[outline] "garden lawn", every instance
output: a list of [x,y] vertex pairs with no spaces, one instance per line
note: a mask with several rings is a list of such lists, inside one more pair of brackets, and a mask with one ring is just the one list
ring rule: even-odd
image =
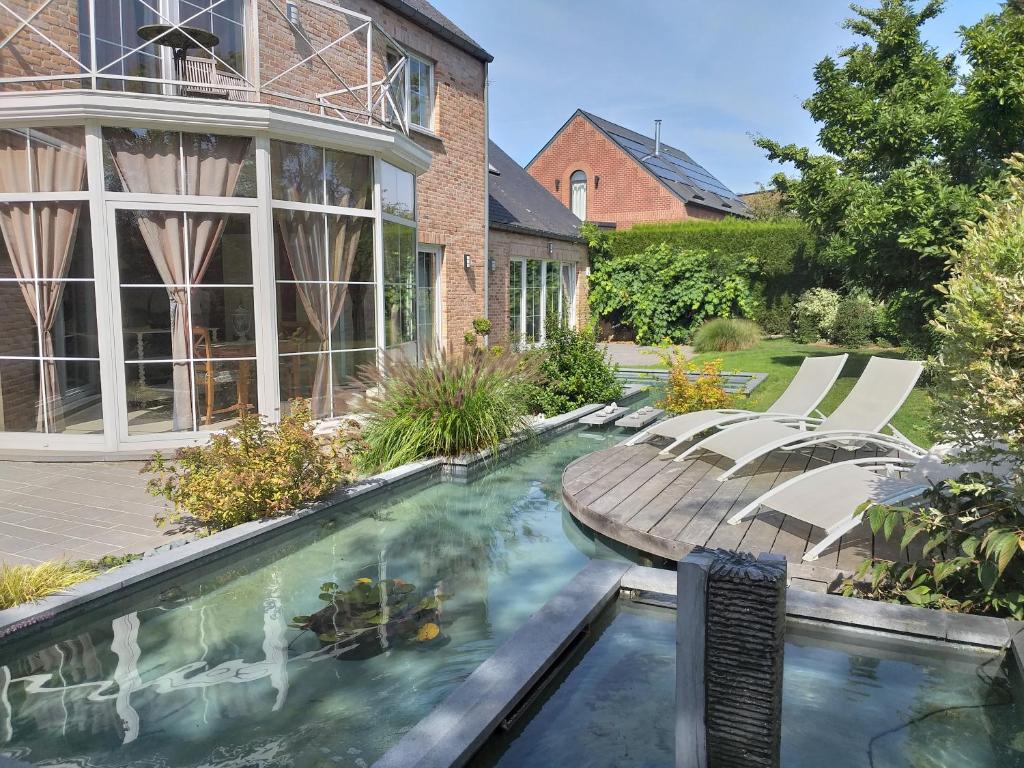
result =
[[[761,411],[766,410],[788,385],[805,357],[846,352],[851,356],[836,383],[819,407],[826,414],[830,413],[850,391],[871,356],[903,357],[902,350],[874,348],[848,349],[816,344],[802,344],[786,339],[764,340],[752,349],[742,351],[698,354],[693,360],[698,364],[707,360],[722,359],[724,371],[767,372],[768,378],[758,386],[749,398],[738,398],[735,407]],[[934,443],[935,425],[933,421],[931,396],[920,382],[892,421],[897,428],[918,446],[929,447]]]

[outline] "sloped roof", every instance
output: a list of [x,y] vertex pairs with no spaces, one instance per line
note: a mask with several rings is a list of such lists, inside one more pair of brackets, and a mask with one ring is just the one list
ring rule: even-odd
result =
[[488,175],[489,209],[489,225],[496,228],[529,233],[564,240],[575,240],[579,238],[580,220],[547,190],[491,140],[489,146],[490,171]]
[[382,5],[425,28],[481,61],[489,63],[493,61],[493,57],[460,28],[426,0],[378,0]]
[[750,215],[745,204],[738,196],[705,168],[692,159],[686,152],[662,142],[659,156],[654,158],[655,144],[654,139],[580,109],[576,112],[592,123],[613,142],[640,163],[667,189],[685,203],[693,204],[743,217]]

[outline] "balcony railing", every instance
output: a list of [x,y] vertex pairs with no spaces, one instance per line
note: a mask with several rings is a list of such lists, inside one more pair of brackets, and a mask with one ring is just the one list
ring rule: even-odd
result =
[[403,93],[408,57],[403,48],[369,17],[323,0],[188,0],[120,0],[120,18],[112,20],[110,13],[97,13],[96,0],[0,0],[0,99],[4,94],[60,90],[119,91],[143,94],[261,103],[298,108],[352,122],[381,125],[408,132],[407,119],[396,95]]

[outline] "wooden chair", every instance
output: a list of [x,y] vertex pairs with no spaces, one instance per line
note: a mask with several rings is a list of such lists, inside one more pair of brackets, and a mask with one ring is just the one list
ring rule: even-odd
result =
[[214,360],[210,329],[202,326],[193,326],[192,336],[194,368],[196,377],[196,388],[203,387],[206,401],[205,405],[204,424],[208,426],[212,423],[214,415],[240,410],[244,407],[240,392],[236,402],[229,406],[218,409],[215,408],[216,383],[230,383],[238,386],[238,377],[235,373],[228,370],[222,371],[220,378],[214,372]]

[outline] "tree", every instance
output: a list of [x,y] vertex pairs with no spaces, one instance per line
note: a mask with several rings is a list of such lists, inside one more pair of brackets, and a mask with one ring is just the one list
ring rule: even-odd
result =
[[811,228],[819,242],[819,259],[842,276],[848,286],[866,288],[881,298],[902,297],[901,335],[919,341],[937,296],[934,286],[947,278],[946,256],[962,235],[962,222],[977,220],[979,197],[1000,173],[999,160],[1021,145],[1024,134],[1024,17],[1015,2],[961,32],[972,72],[959,77],[954,56],[941,54],[923,39],[922,26],[942,12],[943,0],[929,0],[918,10],[912,0],[883,0],[877,9],[851,5],[855,15],[844,26],[863,41],[821,61],[815,69],[816,91],[803,105],[820,126],[819,141],[826,154],[760,137],[756,142],[772,159],[793,164],[801,175],[795,180],[777,174],[773,183]]

